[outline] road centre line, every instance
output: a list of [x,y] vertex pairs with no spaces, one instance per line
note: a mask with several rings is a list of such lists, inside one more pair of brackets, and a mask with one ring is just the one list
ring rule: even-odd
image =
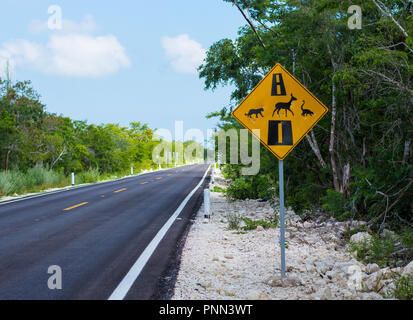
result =
[[143,269],[157,247],[163,238],[182,211],[195,192],[197,191],[204,181],[209,171],[211,166],[210,165],[205,172],[203,177],[196,187],[190,192],[173,214],[163,226],[145,249],[131,268],[113,292],[107,300],[123,300]]
[[68,211],[84,205],[88,204],[88,202],[84,202],[79,204],[63,209],[64,211]]
[[124,188],[114,191],[114,193],[117,193],[127,190],[127,188]]

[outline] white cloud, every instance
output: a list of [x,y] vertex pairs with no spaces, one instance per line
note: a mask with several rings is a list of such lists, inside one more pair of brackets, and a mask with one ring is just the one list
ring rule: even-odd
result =
[[161,42],[166,54],[167,59],[169,60],[172,67],[176,72],[196,74],[197,73],[197,69],[202,63],[206,55],[206,51],[201,44],[189,38],[188,34],[183,34],[176,37],[168,37],[166,36],[162,37]]
[[106,36],[94,37],[87,35],[72,34],[63,36],[53,35],[47,45],[49,56],[47,60],[50,64],[46,65],[42,64],[38,67],[51,74],[57,74],[69,76],[90,77],[99,77],[115,73],[122,68],[130,65],[130,61],[126,55],[125,50],[114,36],[110,35]]
[[69,33],[63,32],[51,32],[47,43],[43,44],[26,40],[16,40],[2,43],[0,47],[0,69],[2,72],[5,68],[6,61],[10,61],[10,66],[14,69],[21,66],[29,67],[46,74],[79,77],[101,77],[116,73],[119,69],[130,66],[130,61],[126,54],[125,48],[120,43],[114,35],[96,36],[89,35],[83,32],[94,29],[93,18],[91,18],[82,24],[66,24],[67,30],[73,30]]

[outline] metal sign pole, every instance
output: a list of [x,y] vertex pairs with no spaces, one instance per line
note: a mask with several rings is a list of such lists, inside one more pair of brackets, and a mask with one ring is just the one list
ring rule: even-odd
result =
[[281,257],[281,273],[283,279],[286,276],[285,265],[285,229],[284,208],[284,174],[283,161],[279,159],[279,186],[280,208],[280,235]]

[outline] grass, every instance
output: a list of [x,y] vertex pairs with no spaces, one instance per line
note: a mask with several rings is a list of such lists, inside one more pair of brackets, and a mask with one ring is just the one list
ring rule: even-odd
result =
[[386,294],[391,297],[393,297],[400,300],[413,300],[413,276],[409,275],[405,276],[402,276],[394,280],[394,288],[390,290]]
[[273,228],[277,228],[278,224],[278,220],[275,218],[264,220],[253,220],[249,218],[241,218],[241,219],[245,224],[246,225],[241,228],[246,231],[255,230],[258,226],[262,226],[265,229]]
[[226,215],[226,217],[228,224],[228,229],[231,230],[237,230],[239,229],[239,225],[241,220],[241,218],[239,215],[231,213],[230,213]]
[[[29,169],[25,172],[14,170],[0,172],[0,198],[4,196],[20,195],[28,193],[34,193],[43,191],[52,188],[59,188],[71,185],[71,176],[67,176],[60,172],[47,169],[41,166],[36,166]],[[92,183],[119,178],[124,175],[119,175],[111,173],[100,173],[98,168],[90,168],[92,169],[75,174],[75,184]]]
[[215,192],[220,193],[225,193],[225,189],[222,188],[217,186],[214,186],[213,190],[211,191]]
[[103,180],[99,172],[98,168],[92,168],[87,171],[82,172],[76,175],[75,180],[76,178],[76,184],[89,183],[94,183],[100,181],[101,179]]
[[[277,217],[271,218],[272,219],[260,220],[253,220],[249,218],[240,216],[232,213],[233,214],[227,214],[226,219],[227,217],[228,229],[229,230],[239,230],[243,233],[247,231],[255,230],[258,226],[262,226],[265,229],[273,228],[277,228],[278,224],[278,220]],[[245,225],[241,227],[240,226],[241,221],[243,221]]]
[[412,228],[406,228],[398,235],[393,235],[386,233],[381,235],[373,234],[370,240],[366,240],[359,243],[349,242],[349,252],[356,252],[356,258],[365,264],[372,263],[377,263],[381,268],[386,267],[398,267],[406,264],[413,259],[413,232]]
[[16,194],[21,194],[33,192],[38,192],[49,188],[66,186],[70,183],[70,179],[61,173],[46,169],[39,166],[37,166],[24,172],[13,170],[5,172],[0,172],[0,196],[8,196]]

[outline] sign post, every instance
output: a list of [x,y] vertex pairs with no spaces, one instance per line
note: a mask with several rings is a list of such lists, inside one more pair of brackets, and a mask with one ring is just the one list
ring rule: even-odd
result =
[[283,278],[286,274],[285,251],[285,222],[284,193],[284,159],[312,129],[328,111],[327,107],[319,100],[280,64],[276,64],[272,69],[257,85],[232,113],[233,117],[242,125],[279,159],[279,187],[280,209],[280,236],[281,258],[281,272]]
[[284,208],[284,169],[283,164],[284,166],[283,160],[279,160],[279,188],[280,210],[280,235],[281,257],[281,274],[283,278],[286,276],[285,263],[285,229]]

